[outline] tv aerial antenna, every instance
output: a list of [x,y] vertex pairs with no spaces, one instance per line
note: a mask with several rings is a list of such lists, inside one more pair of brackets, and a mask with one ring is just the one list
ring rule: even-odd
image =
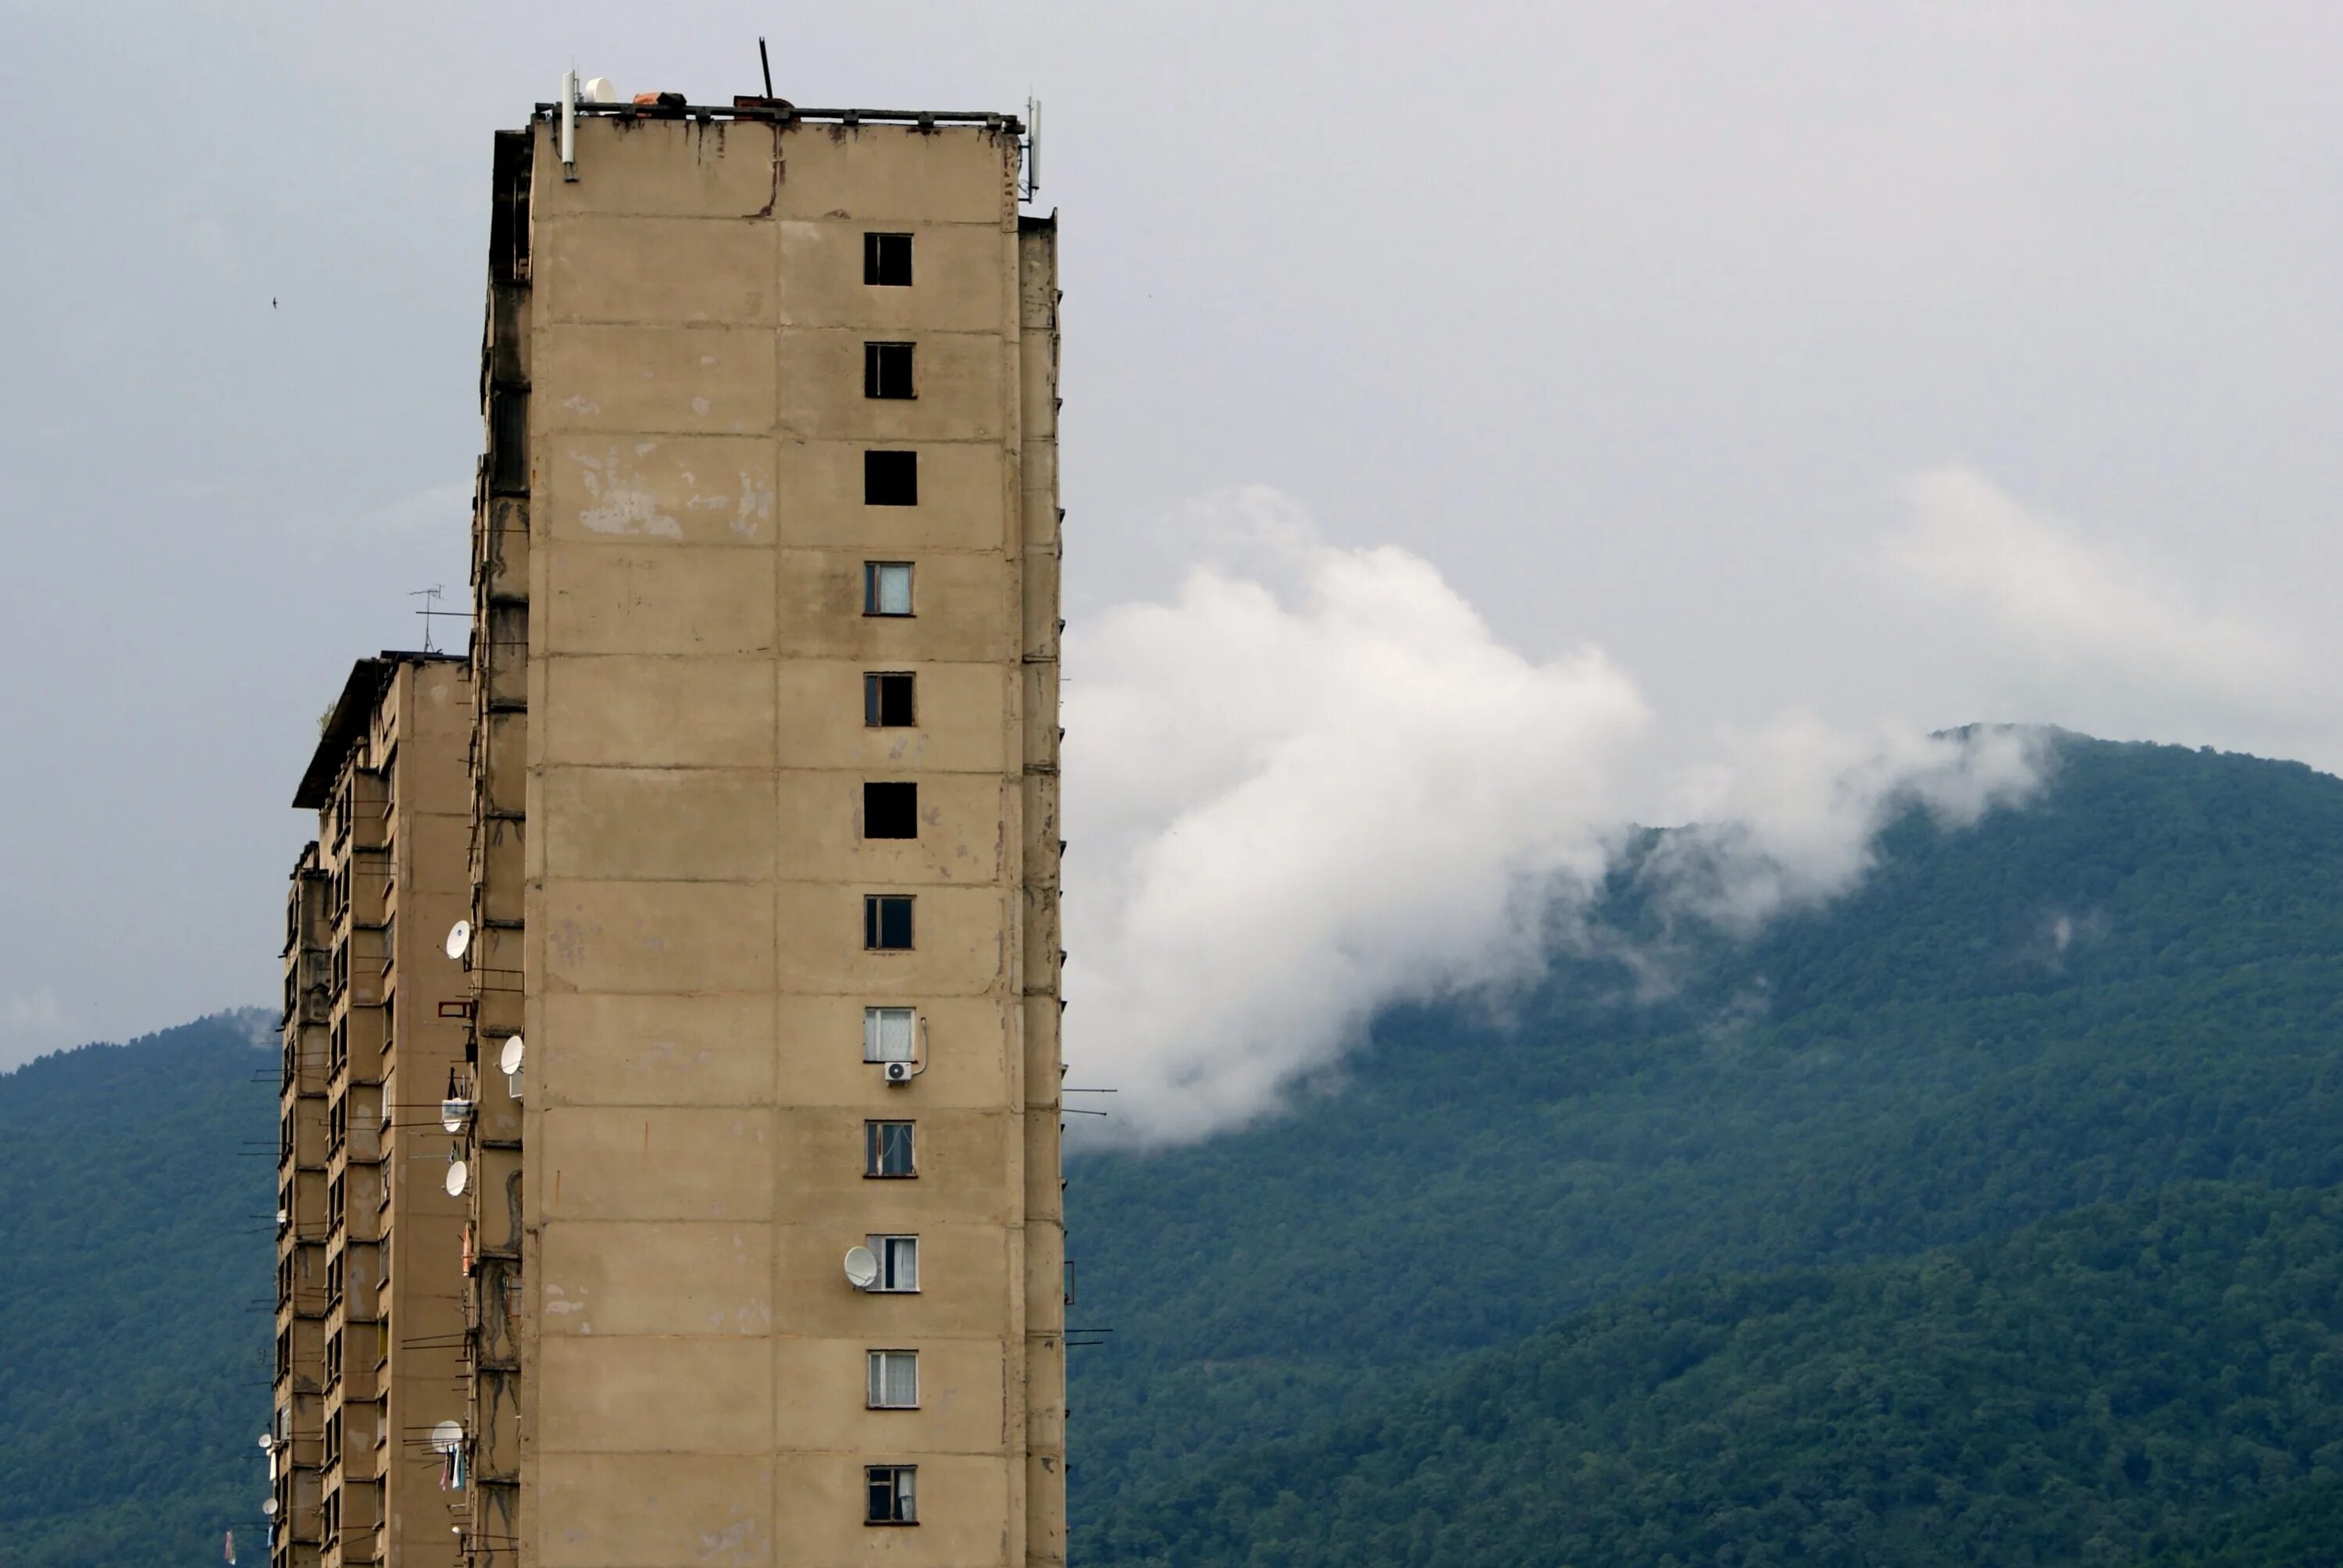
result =
[[438,584],[426,588],[410,591],[407,597],[422,598],[426,603],[413,613],[425,619],[423,651],[429,654],[438,651],[434,643],[434,619],[438,618],[469,619],[469,612],[439,608],[443,589]]

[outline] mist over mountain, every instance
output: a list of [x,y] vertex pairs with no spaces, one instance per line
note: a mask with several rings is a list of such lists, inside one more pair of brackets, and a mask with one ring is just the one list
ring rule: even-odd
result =
[[[1696,834],[1644,834],[1609,863],[1584,931],[1525,983],[1381,1011],[1359,1050],[1302,1080],[1287,1111],[1192,1145],[1081,1154],[1068,1171],[1080,1328],[1071,1397],[1075,1560],[1085,1564],[1346,1562],[1447,1564],[1936,1563],[1951,1540],[1995,1563],[2306,1568],[2342,1509],[2330,1288],[2343,1139],[2343,781],[2290,762],[2059,737],[2035,797],[1956,825],[1916,804],[1877,833],[1855,887],[1752,926],[1688,900],[1714,848]],[[9,1568],[216,1560],[221,1530],[258,1526],[275,1059],[233,1018],[44,1059],[0,1081],[0,1563]]]

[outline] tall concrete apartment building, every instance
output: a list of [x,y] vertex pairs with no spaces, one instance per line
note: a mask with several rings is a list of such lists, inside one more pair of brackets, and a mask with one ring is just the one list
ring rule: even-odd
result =
[[437,655],[388,653],[357,662],[330,712],[294,803],[318,815],[318,831],[292,872],[286,926],[271,1466],[277,1563],[321,1565],[395,1561],[419,1568],[458,1562],[436,1485],[442,1464],[416,1433],[463,1413],[463,1316],[452,1271],[466,1213],[430,1161],[449,1149],[439,1110],[444,1092],[463,1067],[468,1038],[459,1007],[466,979],[444,951],[444,930],[470,903],[466,868],[469,798],[466,762],[473,709],[467,663]]
[[[719,109],[658,103],[548,107],[497,142],[463,768],[462,903],[437,930],[459,1059],[435,1163],[462,1218],[433,1280],[458,1307],[453,1428],[418,1407],[405,1434],[427,1463],[439,1536],[469,1565],[897,1564],[998,1568],[1064,1562],[1064,1259],[1060,1176],[1057,300],[1054,220],[1020,216],[1025,128],[1011,116],[822,111],[747,98]],[[356,1562],[347,1500],[324,1561]],[[297,1503],[277,1561],[302,1562]]]

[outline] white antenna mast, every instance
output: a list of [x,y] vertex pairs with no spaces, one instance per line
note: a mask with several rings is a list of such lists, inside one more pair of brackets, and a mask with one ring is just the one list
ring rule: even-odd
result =
[[578,95],[578,77],[574,66],[562,75],[560,89],[560,117],[558,137],[558,151],[565,181],[576,181],[575,139]]
[[1041,106],[1038,97],[1029,95],[1027,117],[1027,134],[1025,152],[1025,200],[1031,201],[1039,188],[1039,152],[1041,138]]

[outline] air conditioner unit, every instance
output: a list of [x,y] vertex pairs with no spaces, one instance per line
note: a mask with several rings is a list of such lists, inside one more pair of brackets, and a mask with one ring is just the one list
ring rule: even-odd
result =
[[884,1063],[884,1080],[890,1085],[900,1085],[909,1084],[919,1070],[913,1062],[898,1060]]

